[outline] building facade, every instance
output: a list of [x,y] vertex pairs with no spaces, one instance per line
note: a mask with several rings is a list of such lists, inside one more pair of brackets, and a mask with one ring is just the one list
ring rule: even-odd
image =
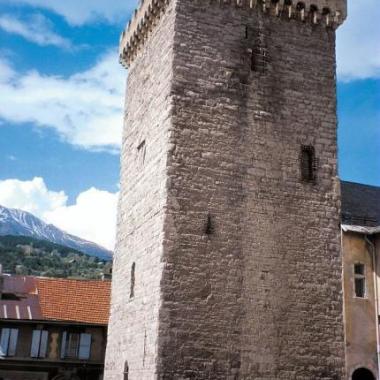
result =
[[0,380],[99,380],[103,379],[105,349],[106,345],[110,290],[110,281],[83,281],[3,275],[0,304]]
[[379,301],[380,247],[380,188],[358,184],[342,182],[342,250],[343,258],[345,329],[347,378],[354,380],[372,380],[379,379],[379,320]]
[[105,373],[105,380],[186,379],[335,380],[344,378],[345,359],[340,238],[340,189],[336,171],[336,137],[335,30],[346,17],[346,0],[256,1],[144,0],[121,38],[121,62],[129,67],[123,149],[117,247],[114,260],[111,314]]

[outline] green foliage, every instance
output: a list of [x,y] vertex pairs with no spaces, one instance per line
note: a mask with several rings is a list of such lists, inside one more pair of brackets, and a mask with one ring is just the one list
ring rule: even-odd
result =
[[46,241],[22,236],[0,236],[0,262],[3,266],[3,272],[13,274],[67,278],[90,279],[100,279],[103,273],[109,273],[111,268],[111,263],[85,254],[76,250]]

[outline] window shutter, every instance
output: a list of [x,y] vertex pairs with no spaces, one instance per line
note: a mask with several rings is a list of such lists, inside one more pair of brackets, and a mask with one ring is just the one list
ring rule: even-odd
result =
[[90,358],[91,338],[91,334],[86,334],[84,333],[80,335],[80,340],[79,355],[79,359],[88,359]]
[[61,359],[65,358],[66,354],[66,344],[67,332],[65,332],[67,331],[63,332],[62,336],[61,347]]
[[17,343],[18,335],[18,329],[11,329],[10,331],[10,335],[8,351],[8,356],[15,356],[16,354]]
[[41,337],[41,330],[33,330],[32,338],[31,353],[31,357],[36,358],[39,356],[39,349]]
[[45,358],[47,353],[48,337],[48,331],[44,330],[45,331],[41,331],[41,336],[39,353],[39,357],[44,358]]
[[10,335],[10,329],[8,328],[4,328],[1,330],[0,347],[0,356],[7,356],[8,352],[8,347]]

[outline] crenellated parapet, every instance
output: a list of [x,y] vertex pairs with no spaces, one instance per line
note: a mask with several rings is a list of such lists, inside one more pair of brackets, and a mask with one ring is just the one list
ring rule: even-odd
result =
[[[317,24],[321,24],[329,28],[336,28],[343,23],[347,16],[347,0],[304,0],[300,1],[296,0],[202,0],[211,4],[217,4],[224,6],[231,6],[240,8],[259,9],[263,12],[274,17],[281,17],[287,19],[294,19],[304,23]],[[164,12],[167,6],[171,0],[141,0],[139,7],[135,10],[133,15],[126,28],[121,35],[119,52],[120,56],[120,63],[127,68],[134,59]]]

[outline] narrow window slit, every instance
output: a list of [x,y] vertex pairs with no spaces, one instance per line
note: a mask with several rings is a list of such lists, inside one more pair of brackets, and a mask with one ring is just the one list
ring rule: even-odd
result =
[[131,269],[130,289],[130,298],[133,298],[135,294],[135,267],[136,267],[135,263],[133,263]]
[[214,233],[214,228],[211,216],[212,215],[208,214],[205,229],[205,233],[206,235],[210,235]]
[[137,149],[138,157],[137,157],[139,165],[142,166],[143,166],[145,162],[146,148],[146,143],[144,139],[137,147]]
[[127,360],[124,365],[123,378],[124,380],[128,380],[129,374],[129,368]]

